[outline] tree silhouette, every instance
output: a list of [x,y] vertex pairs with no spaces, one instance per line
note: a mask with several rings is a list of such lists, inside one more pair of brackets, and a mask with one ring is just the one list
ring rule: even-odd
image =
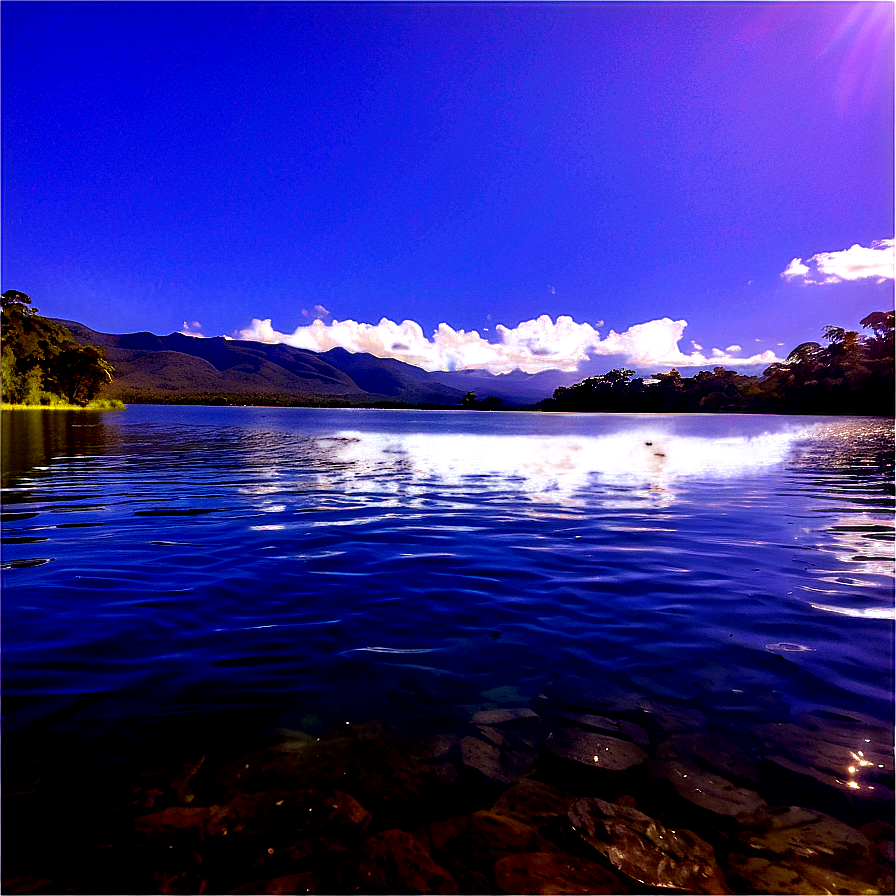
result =
[[113,368],[106,362],[102,348],[80,345],[67,328],[38,314],[28,295],[16,290],[7,290],[0,297],[2,308],[2,362],[0,366],[0,386],[3,402],[33,404],[50,404],[61,397],[74,404],[85,405],[96,396],[103,384],[111,381]]

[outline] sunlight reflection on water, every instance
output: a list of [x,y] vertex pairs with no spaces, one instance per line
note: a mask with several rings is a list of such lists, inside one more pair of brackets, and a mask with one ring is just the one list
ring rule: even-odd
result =
[[440,433],[392,434],[345,430],[338,434],[339,441],[332,446],[333,456],[356,471],[377,476],[409,475],[415,480],[438,480],[456,487],[475,477],[486,478],[492,488],[516,489],[536,501],[571,501],[578,493],[598,483],[629,487],[673,499],[677,480],[695,477],[722,479],[754,474],[786,462],[795,445],[811,428],[803,426],[780,432],[741,437],[709,438],[679,436],[648,428],[616,434],[592,437],[446,434]]

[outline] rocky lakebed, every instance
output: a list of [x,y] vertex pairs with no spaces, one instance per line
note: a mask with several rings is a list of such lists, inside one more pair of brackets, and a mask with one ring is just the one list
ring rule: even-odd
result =
[[404,673],[390,698],[406,713],[402,724],[373,717],[325,725],[311,716],[300,729],[275,728],[187,756],[173,747],[155,757],[66,762],[64,739],[55,745],[57,758],[3,763],[3,893],[431,893],[511,894],[690,893],[893,893],[893,728],[863,714],[834,709],[776,713],[775,695],[728,691],[689,701],[662,702],[576,680],[557,682],[530,699],[511,687],[487,691],[471,704],[448,674],[412,669]]

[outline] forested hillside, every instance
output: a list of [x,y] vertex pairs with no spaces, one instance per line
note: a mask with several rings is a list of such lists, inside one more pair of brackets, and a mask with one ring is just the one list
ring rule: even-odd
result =
[[102,395],[129,403],[238,404],[297,406],[458,407],[464,393],[440,383],[432,374],[394,359],[381,359],[365,354],[353,354],[338,348],[320,354],[281,344],[268,344],[217,337],[199,338],[177,333],[161,336],[146,332],[117,335],[97,332],[77,322],[60,321],[82,343],[101,345],[115,369],[115,381],[104,388]]

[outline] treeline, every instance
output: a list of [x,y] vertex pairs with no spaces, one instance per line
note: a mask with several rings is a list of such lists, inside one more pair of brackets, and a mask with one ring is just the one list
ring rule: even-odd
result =
[[96,397],[103,385],[112,381],[113,369],[106,361],[103,348],[78,343],[66,327],[39,315],[29,296],[16,290],[7,290],[0,297],[2,308],[2,348],[0,352],[0,395],[3,403],[42,406],[51,406],[65,402],[84,407]]
[[892,416],[894,411],[894,312],[873,312],[860,321],[867,335],[830,326],[823,329],[826,345],[809,341],[794,348],[784,362],[771,364],[760,376],[746,376],[720,366],[685,378],[677,369],[653,375],[649,380],[637,377],[632,369],[614,369],[603,375],[588,378],[572,386],[557,388],[552,397],[539,403],[540,410],[582,412],[706,412]]
[[449,410],[454,409],[451,405],[425,403],[414,403],[376,399],[364,400],[358,397],[299,395],[295,396],[281,393],[223,393],[151,390],[147,389],[135,390],[116,388],[116,396],[127,405],[136,404],[226,406],[295,407],[305,407],[331,409],[400,409]]
[[462,410],[503,410],[503,399],[493,396],[489,396],[481,400],[477,399],[475,392],[469,390],[459,404]]

